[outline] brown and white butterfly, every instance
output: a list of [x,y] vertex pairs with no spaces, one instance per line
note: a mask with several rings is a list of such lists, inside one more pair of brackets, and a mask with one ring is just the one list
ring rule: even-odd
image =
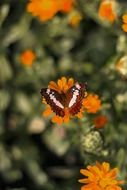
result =
[[86,83],[82,84],[76,82],[72,87],[68,89],[66,93],[60,93],[55,90],[48,88],[42,88],[40,93],[47,103],[51,108],[54,113],[55,111],[55,114],[61,117],[64,117],[65,115],[65,108],[67,108],[70,114],[71,115],[75,115],[79,113],[82,106],[82,102],[84,98],[86,95],[86,89],[87,85]]

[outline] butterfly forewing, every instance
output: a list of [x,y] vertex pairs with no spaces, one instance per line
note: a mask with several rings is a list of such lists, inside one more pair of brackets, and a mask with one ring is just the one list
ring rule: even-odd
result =
[[45,89],[41,89],[41,94],[43,98],[44,98],[47,103],[48,104],[49,104],[52,110],[52,111],[56,113],[56,115],[63,117],[64,117],[65,113],[64,111],[64,107],[62,103],[61,104],[62,100],[62,99],[60,95],[57,91],[47,88],[43,88]]

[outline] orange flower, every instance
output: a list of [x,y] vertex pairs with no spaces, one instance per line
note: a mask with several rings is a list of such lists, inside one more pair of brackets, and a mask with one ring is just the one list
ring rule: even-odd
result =
[[101,101],[98,96],[99,95],[94,95],[90,94],[83,100],[83,104],[86,109],[88,113],[95,113],[100,109],[101,105]]
[[[70,88],[75,84],[75,82],[73,78],[69,78],[68,81],[66,77],[63,77],[56,82],[58,83],[56,83],[53,81],[50,82],[48,86],[48,88],[54,90],[58,92],[60,96],[61,95],[65,97],[66,95],[67,97],[67,93]],[[79,113],[74,115],[73,113],[72,115],[68,107],[65,107],[64,109],[64,113],[65,113],[64,117],[61,117],[55,114],[52,119],[52,122],[59,123],[57,124],[62,124],[64,122],[69,122],[70,118],[74,116],[77,116],[78,118],[82,118],[83,116],[84,109],[83,104],[79,111]],[[51,109],[50,105],[47,105],[47,109],[44,111],[43,116],[44,116],[48,117],[47,116],[53,113],[52,109]],[[84,92],[84,97],[86,96],[86,92]]]
[[74,0],[59,0],[61,1],[60,10],[64,12],[70,12],[72,10],[74,2]]
[[41,21],[45,21],[50,19],[57,13],[59,6],[58,1],[54,0],[30,0],[30,1],[27,6],[27,11],[31,13],[32,13],[33,16],[37,16],[39,17]]
[[23,52],[20,56],[21,63],[25,65],[30,66],[32,65],[36,57],[35,53],[31,50],[27,50]]
[[82,14],[81,16],[80,12],[76,11],[73,11],[69,16],[69,24],[73,27],[74,27],[78,26],[82,18]]
[[55,16],[56,13],[60,11],[67,12],[71,11],[73,4],[74,0],[30,0],[30,1],[27,6],[27,11],[31,13],[32,13],[33,16],[37,16],[39,17],[41,21],[46,21],[50,19]]
[[114,8],[116,4],[115,0],[103,0],[100,5],[99,9],[98,14],[101,19],[105,19],[112,23],[113,22],[115,21],[117,16],[115,11]]
[[103,115],[101,115],[97,116],[94,120],[95,129],[96,128],[100,128],[104,127],[104,126],[107,122],[107,117]]
[[127,31],[127,14],[124,14],[122,17],[123,23],[122,28],[126,33]]
[[84,183],[84,184],[81,188],[81,190],[121,190],[121,187],[119,185],[124,183],[125,182],[116,179],[118,172],[118,168],[110,169],[110,164],[106,162],[104,162],[101,164],[98,162],[97,161],[95,166],[90,166],[92,165],[87,166],[87,169],[81,169],[80,172],[82,174],[87,177],[79,180],[80,183]]

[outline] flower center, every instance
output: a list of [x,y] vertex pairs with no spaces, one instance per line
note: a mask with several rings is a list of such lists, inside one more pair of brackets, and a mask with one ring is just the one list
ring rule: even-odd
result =
[[107,7],[105,12],[107,16],[111,14],[112,14],[112,9],[110,5],[109,7]]
[[50,8],[52,4],[51,1],[47,0],[44,0],[42,5],[44,9],[49,9]]
[[110,184],[111,180],[107,179],[109,178],[103,178],[105,179],[101,179],[99,182],[99,186],[104,189]]

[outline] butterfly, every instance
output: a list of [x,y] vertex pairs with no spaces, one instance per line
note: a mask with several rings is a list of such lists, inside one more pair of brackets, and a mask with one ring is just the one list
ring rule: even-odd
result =
[[75,115],[79,113],[82,106],[82,102],[84,98],[86,95],[86,91],[87,85],[86,83],[82,84],[76,82],[72,87],[68,89],[66,93],[60,93],[55,90],[48,88],[42,88],[40,92],[42,96],[46,102],[51,108],[54,113],[55,111],[55,114],[61,117],[64,117],[65,115],[65,108],[67,108],[68,109],[70,114],[74,116]]

